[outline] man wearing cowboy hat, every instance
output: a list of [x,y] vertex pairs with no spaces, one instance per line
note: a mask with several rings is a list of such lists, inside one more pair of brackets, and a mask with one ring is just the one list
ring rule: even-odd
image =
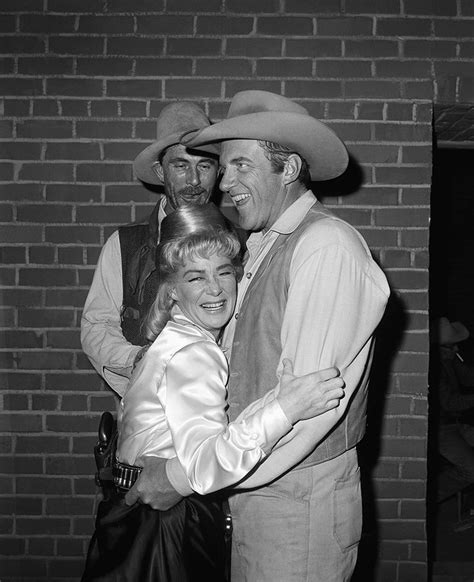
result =
[[[309,115],[305,108],[279,95],[262,91],[243,91],[234,96],[226,120],[182,137],[188,148],[221,142],[221,189],[234,201],[241,227],[252,231],[247,243],[248,257],[239,290],[235,315],[226,329],[222,347],[230,358],[229,415],[233,420],[245,406],[279,384],[283,360],[288,357],[297,376],[330,366],[338,366],[346,385],[346,394],[337,408],[312,420],[298,423],[256,471],[259,482],[263,474],[269,485],[253,489],[253,474],[238,485],[230,499],[233,521],[232,582],[339,582],[349,580],[356,561],[362,521],[359,471],[356,449],[365,429],[367,387],[375,330],[383,314],[389,293],[385,276],[373,260],[360,233],[319,204],[309,187],[311,181],[334,179],[344,171],[349,159],[344,145],[330,129]],[[186,480],[167,470],[168,479],[181,494],[186,494]],[[159,490],[155,488],[155,507],[159,499]]]
[[439,404],[438,441],[439,454],[450,463],[443,466],[437,480],[437,500],[441,502],[457,492],[474,483],[474,368],[466,363],[459,352],[459,344],[468,339],[470,332],[460,321],[451,321],[446,317],[439,317],[432,327],[432,343],[437,345],[439,357],[437,373],[432,374]]
[[157,131],[158,139],[142,151],[134,160],[134,169],[138,178],[144,182],[163,186],[164,190],[147,223],[135,224],[122,227],[113,233],[103,247],[84,308],[81,323],[81,340],[83,349],[95,368],[119,397],[124,394],[133,365],[142,352],[145,341],[140,328],[141,321],[155,297],[158,283],[155,267],[155,250],[159,237],[159,227],[165,215],[182,205],[207,203],[212,194],[216,183],[218,170],[217,149],[213,145],[191,150],[178,142],[183,132],[205,128],[210,125],[210,121],[200,107],[191,102],[176,102],[168,105],[162,110],[157,120]]

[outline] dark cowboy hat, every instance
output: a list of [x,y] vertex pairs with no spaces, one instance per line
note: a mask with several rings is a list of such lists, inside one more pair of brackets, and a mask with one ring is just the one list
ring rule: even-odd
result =
[[305,108],[283,96],[265,91],[248,90],[237,93],[232,100],[226,119],[211,126],[184,134],[181,141],[188,147],[200,147],[204,144],[234,139],[247,139],[271,141],[287,147],[301,155],[309,165],[312,181],[333,179],[343,173],[348,164],[348,153],[343,143],[335,133],[323,123],[309,115]]
[[435,342],[441,345],[451,345],[456,344],[465,340],[468,338],[470,334],[468,329],[459,321],[450,322],[448,318],[442,317],[435,321],[435,328],[433,332]]
[[[172,103],[163,108],[157,120],[157,133],[158,139],[138,154],[134,161],[134,170],[138,178],[143,181],[150,184],[163,184],[153,169],[153,164],[158,161],[159,157],[167,147],[180,143],[180,137],[185,132],[202,129],[210,126],[210,121],[201,108],[197,105],[191,102],[182,101]],[[219,148],[212,144],[198,149],[206,155],[211,154],[218,157],[219,152]],[[189,152],[194,153],[198,154],[198,152]]]

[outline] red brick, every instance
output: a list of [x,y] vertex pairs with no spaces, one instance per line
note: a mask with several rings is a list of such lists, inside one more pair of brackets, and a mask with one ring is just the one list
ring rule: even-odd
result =
[[431,19],[413,18],[405,17],[407,18],[392,18],[388,19],[382,18],[377,18],[376,25],[376,32],[377,36],[392,36],[399,39],[404,36],[421,37],[427,37],[431,36]]
[[128,138],[132,136],[133,127],[130,121],[93,121],[77,121],[77,136],[84,138],[111,139],[124,138]]
[[140,12],[159,12],[163,11],[164,7],[164,0],[141,0],[134,5],[132,9],[128,0],[114,0],[114,2],[108,7],[108,11],[113,12],[123,12],[127,13],[132,11],[133,13]]
[[[32,397],[32,406],[33,410],[38,411],[55,411],[59,409],[58,401],[58,397],[54,395],[48,394],[34,394]],[[61,452],[59,449],[55,452]]]
[[75,392],[79,390],[86,391],[90,391],[99,390],[101,382],[100,377],[94,372],[90,373],[84,373],[64,374],[60,372],[52,374],[46,374],[45,382],[47,390],[55,390],[63,392],[70,390],[70,391]]
[[2,94],[6,96],[11,95],[20,96],[29,95],[37,96],[42,95],[43,91],[42,86],[42,82],[40,79],[36,79],[14,78],[16,79],[2,78]]
[[33,390],[39,390],[41,387],[41,376],[38,374],[29,374],[18,371],[8,373],[1,373],[0,380],[1,385],[4,390],[24,390],[28,391]]
[[133,60],[129,59],[112,57],[99,57],[93,58],[81,57],[77,59],[77,74],[83,76],[104,76],[108,77],[113,76],[128,76],[132,74],[133,66]]
[[101,12],[103,9],[103,4],[102,0],[48,0],[48,9],[53,12],[84,12],[82,11],[91,12]]
[[4,394],[3,401],[4,399],[4,409],[8,411],[16,412],[20,410],[28,410],[28,399],[27,395],[23,394]]
[[123,224],[131,222],[130,211],[130,206],[99,206],[95,205],[88,207],[86,206],[78,207],[77,212],[77,218],[78,222],[93,223],[116,223]]
[[15,36],[10,36],[2,35],[0,38],[0,54],[16,54],[18,53],[23,54],[27,53],[36,54],[40,54],[45,52],[45,40],[42,36],[25,35],[15,34]]
[[[77,411],[84,412],[88,408],[87,401],[88,397],[85,395],[63,395],[61,402],[61,410],[66,411]],[[84,452],[82,451],[76,451],[74,452]]]
[[93,499],[75,498],[68,499],[68,503],[64,503],[64,497],[51,497],[46,500],[46,513],[48,516],[63,515],[74,515],[72,516],[80,515],[91,516],[93,507]]
[[316,73],[318,77],[327,78],[335,78],[339,79],[343,78],[355,78],[360,77],[364,78],[371,77],[371,70],[372,64],[368,61],[356,60],[352,60],[345,58],[347,59],[335,60],[316,60]]
[[23,330],[4,330],[0,339],[0,345],[5,348],[15,349],[18,348],[40,348],[43,344],[42,335],[31,331]]
[[226,96],[230,97],[240,91],[247,90],[263,90],[273,92],[279,92],[279,81],[275,80],[270,81],[270,80],[263,81],[263,80],[256,81],[246,80],[227,80],[225,86]]
[[49,566],[49,571],[52,576],[58,578],[74,579],[78,579],[81,575],[83,571],[84,567],[84,559],[74,559],[69,558],[65,559],[57,559],[52,562]]
[[363,17],[352,17],[348,16],[343,18],[321,17],[317,17],[316,30],[318,36],[348,37],[359,36],[372,36],[372,19]]
[[18,206],[17,220],[21,222],[41,222],[48,223],[62,222],[72,222],[72,206],[48,204],[49,205],[22,205]]
[[[148,201],[150,203],[148,215],[150,214],[154,206],[158,201],[157,195],[149,191],[142,185],[138,183],[127,185],[110,185],[105,188],[105,202],[111,203],[114,202],[122,203],[133,202],[144,203]],[[146,145],[147,144],[142,144],[142,150]]]
[[57,99],[44,99],[40,101],[35,101],[33,104],[33,115],[36,117],[52,117],[61,116],[60,103]]
[[419,39],[414,40],[406,39],[403,44],[403,53],[405,57],[412,58],[427,58],[431,59],[440,58],[456,58],[457,45],[456,41],[429,40]]
[[18,367],[25,370],[30,369],[40,370],[63,369],[72,369],[73,354],[56,352],[32,352],[22,351],[18,359]]
[[74,32],[74,27],[75,21],[74,17],[68,16],[45,14],[47,15],[35,14],[26,14],[19,17],[20,28],[20,32],[48,34],[61,32],[62,33],[70,33]]
[[[189,35],[193,34],[193,17],[181,15],[177,16],[163,14],[155,16],[150,15],[142,16],[138,15],[136,18],[137,24],[137,33],[141,35],[178,35]],[[198,25],[197,34],[203,34]],[[198,24],[200,19],[202,17],[198,17]]]
[[397,289],[422,289],[427,290],[428,286],[428,274],[426,270],[402,270],[398,271],[385,269],[385,273],[388,277],[391,287]]
[[[265,38],[230,38],[226,40],[225,54],[229,56],[263,57],[276,57],[282,55],[282,41],[279,39]],[[288,54],[288,56],[293,56],[295,55]]]
[[157,56],[162,54],[164,44],[162,38],[154,38],[138,37],[130,38],[115,36],[113,37],[108,37],[107,46],[107,54],[110,55],[139,56]]
[[345,8],[345,12],[349,14],[353,13],[364,14],[400,14],[400,5],[398,0],[388,0],[381,3],[377,0],[346,0]]
[[395,99],[401,97],[401,87],[399,81],[365,80],[361,80],[357,81],[346,81],[345,86],[345,93],[348,98],[369,98],[374,95],[380,98],[391,98]]
[[89,34],[103,34],[126,33],[130,33],[134,32],[134,20],[132,15],[113,16],[108,14],[109,15],[81,15],[79,18],[79,23],[76,32]]
[[[8,98],[4,100],[4,115],[8,117],[9,116],[17,117],[20,116],[28,116],[30,109],[30,101],[25,99],[10,99]],[[0,127],[2,127],[1,123]]]
[[103,83],[101,80],[89,79],[80,79],[63,77],[59,79],[52,78],[46,80],[46,93],[50,95],[67,96],[85,96],[90,97],[97,96],[101,96],[103,92]]
[[0,121],[0,137],[9,139],[13,134],[13,125],[11,121]]
[[63,184],[48,184],[46,190],[46,199],[49,201],[69,201],[73,200],[77,202],[90,203],[99,202],[101,198],[101,191],[100,186],[93,185]]
[[34,538],[30,538],[28,545],[28,556],[53,556],[55,553],[55,540],[51,539],[47,539],[41,538],[40,539]]
[[[5,577],[17,576],[20,571],[23,578],[26,577],[38,582],[42,582],[42,577],[47,575],[46,565],[42,560],[29,558],[27,559],[23,558],[19,559],[14,559],[10,558],[2,560],[1,571],[2,578]],[[17,577],[12,579],[18,579]]]
[[472,41],[472,21],[469,19],[457,19],[451,18],[441,19],[433,19],[434,29],[434,35],[439,38],[441,37],[452,38],[459,42],[462,38],[465,38]]
[[313,34],[313,18],[303,17],[282,16],[281,15],[268,17],[262,16],[257,17],[257,34],[270,35],[298,35],[300,36]]
[[21,74],[38,76],[42,74],[47,75],[65,75],[73,73],[73,58],[45,57],[20,57],[18,60],[18,72]]
[[66,306],[83,307],[87,294],[87,290],[75,289],[46,289],[45,304],[47,306]]
[[[431,168],[424,166],[403,166],[401,167],[380,167],[375,169],[376,182],[379,184],[429,184],[431,181]],[[408,222],[407,225],[413,225],[413,222]]]
[[[335,57],[342,56],[342,45],[340,40],[332,39],[309,38],[307,39],[288,39],[286,42],[286,47],[285,56],[292,57],[308,57],[313,58],[316,56],[320,59],[326,57]],[[274,53],[270,54],[254,55],[259,57],[268,56],[277,56],[279,55]]]
[[48,138],[68,138],[72,137],[72,122],[64,120],[25,120],[17,123],[17,127],[18,137],[29,138],[39,138],[43,139]]
[[120,108],[120,115],[123,117],[144,117],[147,115],[146,106],[146,102],[127,101],[121,100],[119,104]]
[[[66,518],[54,518],[48,517],[46,520],[44,516],[40,518],[17,518],[17,533],[20,535],[65,535],[69,534],[70,526],[69,528],[70,520]],[[37,570],[35,574],[40,575],[40,570]]]
[[50,142],[52,143],[47,143],[45,155],[47,160],[100,160],[100,153],[99,144],[78,142],[77,143],[71,142]]
[[[83,163],[77,164],[76,175],[79,182],[128,182],[132,181],[132,163],[122,164],[102,163],[98,164],[87,164]],[[80,207],[78,210],[82,209],[84,207]]]
[[4,57],[0,58],[0,74],[3,75],[8,75],[13,74],[15,66],[15,62],[13,58],[2,58]]
[[25,546],[25,540],[21,539],[10,539],[2,538],[2,546],[1,553],[7,556],[12,556],[21,555],[25,553],[26,544]]
[[[6,264],[11,263],[26,263],[26,247],[15,246],[13,247],[3,246],[0,250],[0,263]],[[5,298],[2,292],[2,300],[5,305]]]
[[39,163],[31,163],[33,164],[26,163],[22,164],[19,171],[19,179],[27,181],[31,180],[40,181],[45,181],[47,180],[60,182],[65,181],[72,181],[74,169],[72,164],[50,164],[43,162]]
[[67,117],[88,117],[88,101],[84,100],[79,100],[69,99],[65,98],[60,100],[61,110],[63,115]]
[[325,98],[332,98],[330,97],[339,98],[342,92],[342,81],[323,81],[319,80],[311,81],[302,80],[300,81],[286,81],[286,96],[291,99],[295,99],[307,97],[309,95],[314,95],[318,97],[318,99]]
[[0,242],[4,242],[10,244],[17,242],[24,244],[29,243],[42,242],[42,227],[38,226],[30,226],[26,227],[23,225],[8,226],[3,226],[0,230]]
[[[229,13],[235,12],[236,13],[253,13],[255,10],[255,2],[252,0],[226,0],[226,12]],[[261,14],[276,12],[279,12],[280,8],[280,4],[278,0],[259,0],[258,9],[258,13]]]
[[221,92],[221,81],[204,79],[176,80],[170,79],[165,82],[165,93],[168,98],[191,98],[194,100],[195,97],[208,97],[210,98],[219,96]]
[[116,100],[108,99],[104,100],[102,99],[95,101],[91,101],[90,108],[91,113],[91,117],[117,117],[119,114],[119,102]]
[[[196,76],[220,76],[224,78],[235,77],[249,77],[252,73],[252,63],[247,59],[240,59],[236,58],[232,59],[227,59],[201,58],[196,60]],[[280,61],[262,61],[265,63],[272,63],[274,64]],[[267,73],[260,71],[259,75],[264,75]],[[257,63],[257,68],[260,63]]]
[[81,247],[67,247],[65,248],[58,248],[58,262],[61,264],[77,264],[81,265],[84,263],[83,248]]
[[[84,36],[79,35],[57,36],[50,35],[49,38],[49,51],[51,54],[76,55],[96,55],[103,56],[104,52],[105,42],[104,38],[91,36],[92,35]],[[41,51],[31,51],[34,52],[43,52]]]
[[429,222],[429,208],[397,208],[385,209],[374,209],[375,223],[380,226],[427,226]]
[[[65,456],[58,456],[51,456],[46,458],[46,473],[50,475],[72,475],[76,476],[81,475],[88,475],[93,476],[95,473],[95,463],[92,455],[81,457],[77,456],[73,457],[71,455]],[[49,429],[62,432],[74,432],[78,430],[82,432],[87,430],[87,423],[81,425],[77,421],[77,416],[70,416],[66,417],[63,415],[57,418],[57,422],[50,422],[55,418],[51,415],[47,417]],[[94,426],[95,430],[97,426],[97,420]],[[76,429],[71,428],[72,424]]]

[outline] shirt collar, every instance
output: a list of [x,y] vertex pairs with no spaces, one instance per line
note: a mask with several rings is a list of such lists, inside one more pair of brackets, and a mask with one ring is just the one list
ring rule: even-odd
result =
[[269,229],[269,231],[273,231],[281,234],[290,234],[297,228],[304,218],[309,210],[317,201],[315,196],[312,191],[308,190],[291,205],[284,212]]
[[174,304],[172,308],[170,313],[172,321],[180,324],[186,326],[191,326],[198,329],[203,334],[208,337],[214,342],[216,341],[212,333],[191,320],[190,318],[185,315],[177,304]]

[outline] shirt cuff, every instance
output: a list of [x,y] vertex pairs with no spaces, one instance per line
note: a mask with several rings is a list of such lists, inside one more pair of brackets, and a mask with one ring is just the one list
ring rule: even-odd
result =
[[293,426],[286,416],[277,399],[276,398],[266,403],[264,409],[265,413],[264,420],[262,424],[262,440],[259,444],[263,451],[268,454],[276,443],[287,433],[291,430]]
[[167,460],[165,467],[168,479],[173,487],[178,493],[184,497],[191,495],[195,491],[190,487],[188,479],[185,472],[180,463],[177,457],[172,458]]

